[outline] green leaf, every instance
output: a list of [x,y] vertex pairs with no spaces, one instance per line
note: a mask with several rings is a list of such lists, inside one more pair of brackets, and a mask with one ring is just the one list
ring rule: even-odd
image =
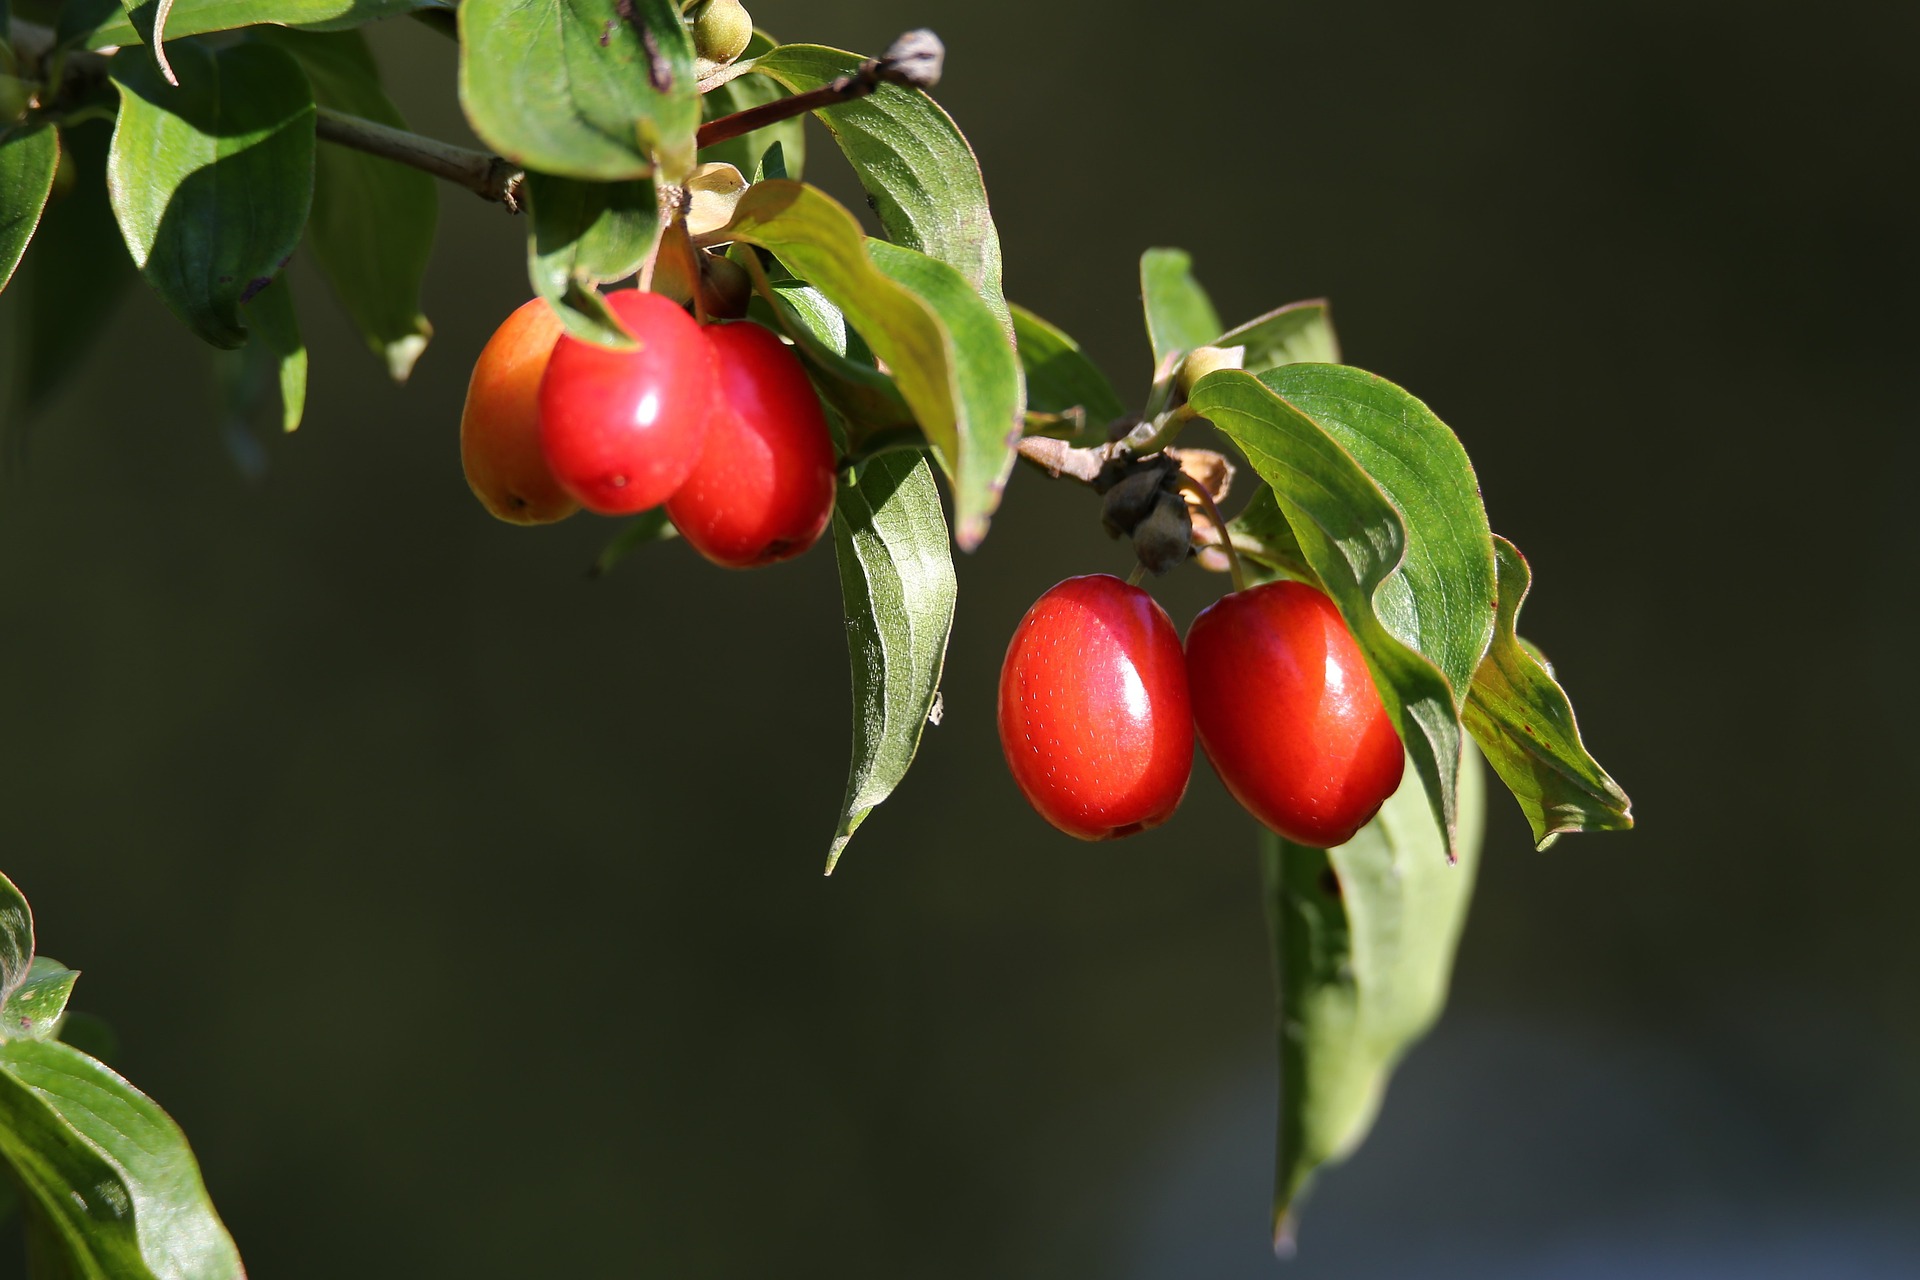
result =
[[284,433],[296,430],[302,420],[306,391],[308,360],[307,351],[300,334],[289,282],[282,275],[247,304],[245,312],[254,325],[249,351],[257,347],[262,361],[270,365],[281,405],[281,428]]
[[104,178],[111,126],[102,121],[62,130],[62,146],[74,161],[75,183],[69,191],[53,200],[22,265],[15,291],[23,299],[16,365],[19,374],[13,391],[21,420],[32,417],[83,358],[137,275],[116,225]]
[[849,642],[854,703],[853,757],[845,801],[825,869],[830,875],[856,828],[899,784],[911,763],[936,700],[953,619],[956,583],[939,496],[925,458],[905,451],[879,455],[861,467],[857,479],[841,485],[832,522]]
[[51,190],[60,155],[58,134],[53,127],[43,124],[0,131],[0,291],[8,284],[38,225]]
[[[751,178],[761,169],[770,148],[780,146],[782,173],[765,175],[800,179],[805,165],[805,116],[796,116],[703,149],[698,157],[704,162],[727,162]],[[741,75],[703,94],[703,119],[713,120],[772,102],[788,95],[777,82],[763,76]],[[775,47],[775,42],[764,33],[756,30],[741,60],[759,59]]]
[[691,40],[671,0],[466,0],[460,7],[460,97],[471,127],[487,145],[520,166],[555,175],[600,182],[651,176],[657,151],[673,177],[690,167],[701,108],[695,85]]
[[1299,363],[1339,364],[1342,353],[1331,320],[1329,307],[1324,298],[1292,303],[1236,327],[1206,344],[1223,348],[1244,347],[1243,371],[1257,374],[1283,365]]
[[[1002,289],[1001,249],[977,158],[950,116],[922,91],[884,82],[872,94],[816,111],[854,169],[889,239],[953,266],[989,306],[1009,335],[1013,327]],[[752,69],[798,94],[856,73],[864,60],[859,55],[817,45],[789,44],[758,57]]]
[[678,531],[662,506],[647,511],[625,526],[603,549],[588,570],[589,578],[598,578],[610,572],[631,554],[645,546],[679,537]]
[[[342,146],[323,146],[316,149],[314,196],[306,244],[373,354],[383,359],[392,380],[405,383],[434,330],[421,309],[421,292],[437,229],[438,195],[435,179],[417,170]],[[404,130],[407,123],[382,89],[378,68],[364,37],[358,32],[316,33],[262,28],[257,35],[293,53],[306,73],[318,105]]]
[[1258,474],[1270,485],[1304,558],[1338,607],[1368,662],[1375,682],[1423,781],[1443,830],[1455,830],[1456,782],[1464,736],[1457,714],[1472,674],[1492,637],[1494,580],[1491,538],[1470,464],[1452,433],[1417,400],[1385,380],[1341,366],[1301,365],[1272,370],[1258,378],[1240,371],[1219,371],[1200,380],[1191,396],[1192,405],[1238,445]]
[[987,516],[996,509],[1016,458],[1015,450],[1023,430],[1024,374],[1007,332],[958,271],[944,262],[907,248],[876,239],[867,245],[870,258],[889,277],[908,288],[937,312],[955,347],[957,379],[961,402],[969,408],[965,426],[959,433],[960,463],[954,480],[956,516],[962,548],[972,549],[985,536]]
[[25,980],[31,968],[35,943],[33,918],[29,904],[10,879],[0,873],[0,1000],[10,997]]
[[1631,829],[1633,822],[1629,798],[1584,748],[1570,701],[1555,680],[1552,671],[1516,634],[1517,619],[1531,583],[1527,562],[1510,542],[1496,536],[1499,610],[1492,644],[1474,676],[1463,717],[1467,728],[1526,813],[1536,843],[1543,849],[1562,833]]
[[768,249],[839,308],[887,368],[954,488],[958,545],[969,550],[983,538],[1012,457],[1011,445],[1023,396],[1017,356],[985,305],[951,267],[899,247],[865,239],[854,216],[819,190],[783,179],[755,183],[740,200],[731,223],[709,239],[738,241]]
[[1071,437],[1076,444],[1089,445],[1105,442],[1107,426],[1128,412],[1110,382],[1068,334],[1017,304],[1011,308],[1019,356],[1026,378],[1026,408],[1028,413],[1077,415],[1083,424]]
[[[264,23],[313,30],[342,30],[415,11],[436,9],[452,12],[452,0],[174,0],[163,22],[168,40]],[[151,32],[159,9],[157,0],[141,0],[130,13],[111,0],[68,0],[60,15],[57,40],[62,48],[108,48],[146,43],[142,31]]]
[[1145,320],[1157,368],[1172,357],[1204,345],[1212,345],[1223,327],[1206,292],[1192,275],[1190,255],[1181,249],[1153,248],[1143,253],[1139,269]]
[[151,1100],[110,1069],[57,1040],[17,1039],[0,1044],[0,1148],[26,1192],[30,1211],[58,1242],[75,1275],[97,1280],[245,1280],[238,1252],[211,1204],[186,1139],[174,1122]]
[[659,218],[653,183],[646,179],[597,184],[530,172],[525,177],[529,205],[528,245],[529,275],[536,294],[549,302],[569,333],[584,340],[610,346],[631,347],[633,342],[609,309],[596,286],[630,276],[641,268],[658,230]]
[[1443,837],[1411,775],[1371,823],[1346,844],[1328,851],[1296,845],[1263,829],[1260,842],[1279,1002],[1280,1104],[1274,1222],[1276,1246],[1285,1252],[1291,1245],[1294,1213],[1316,1169],[1349,1156],[1364,1139],[1376,1116],[1391,1073],[1405,1052],[1439,1018],[1477,872],[1484,817],[1484,784],[1478,763],[1469,751],[1461,769],[1459,863],[1448,865]]
[[0,1038],[21,1038],[46,1039],[59,1033],[66,1005],[79,974],[49,957],[35,956],[23,982],[7,996],[0,1010]]
[[109,159],[108,180],[115,213],[133,259],[162,298],[199,336],[216,347],[237,348],[247,340],[239,306],[273,279],[295,248],[305,225],[312,197],[315,141],[313,95],[297,62],[282,50],[252,41],[215,51],[184,41],[173,49],[182,87],[169,88],[155,66],[143,59],[114,58],[110,64],[123,101]]

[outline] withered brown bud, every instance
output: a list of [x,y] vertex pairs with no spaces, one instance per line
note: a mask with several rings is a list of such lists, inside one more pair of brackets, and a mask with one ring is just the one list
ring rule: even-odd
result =
[[1189,507],[1178,493],[1162,489],[1158,494],[1152,512],[1133,530],[1133,543],[1138,560],[1152,573],[1162,575],[1181,564],[1188,556],[1192,542],[1192,523]]

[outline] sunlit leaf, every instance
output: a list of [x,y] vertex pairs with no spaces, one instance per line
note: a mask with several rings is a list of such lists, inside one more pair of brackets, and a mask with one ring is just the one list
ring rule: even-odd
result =
[[6,997],[0,1009],[0,1038],[49,1038],[60,1031],[66,1005],[79,974],[50,958],[36,955],[23,982]]
[[1303,365],[1275,369],[1259,376],[1228,370],[1203,377],[1192,392],[1192,405],[1233,440],[1271,489],[1305,560],[1335,602],[1369,663],[1377,688],[1425,785],[1443,830],[1454,830],[1456,779],[1464,735],[1458,719],[1460,702],[1493,633],[1493,547],[1470,464],[1452,433],[1421,402],[1381,378],[1341,366]]
[[712,238],[744,242],[769,250],[840,309],[888,369],[954,488],[958,544],[969,550],[983,538],[1008,467],[1021,401],[1021,375],[1012,345],[986,307],[952,268],[912,251],[866,239],[850,213],[816,189],[789,181],[771,180],[756,184],[741,200],[732,222]]
[[1571,704],[1547,666],[1516,636],[1517,619],[1531,583],[1527,562],[1510,542],[1495,536],[1500,606],[1492,645],[1474,675],[1463,717],[1466,727],[1525,811],[1536,842],[1543,848],[1561,833],[1630,829],[1633,825],[1629,798],[1584,748]]
[[0,1043],[0,1149],[25,1191],[28,1211],[62,1252],[76,1276],[108,1280],[245,1280],[241,1259],[209,1200],[184,1134],[158,1106],[111,1069],[56,1040],[14,1039]]
[[[1010,334],[1011,321],[1002,289],[1001,249],[976,156],[950,116],[924,91],[884,82],[869,95],[822,109],[816,113],[854,169],[889,239],[953,266],[984,300]],[[759,56],[753,71],[772,78],[794,93],[806,92],[856,72],[864,60],[860,55],[816,45],[788,44]]]
[[26,978],[33,958],[35,942],[32,913],[27,901],[10,879],[0,874],[0,1001],[10,996]]
[[913,759],[937,695],[953,618],[956,583],[939,495],[924,457],[904,451],[879,455],[861,466],[856,480],[841,484],[833,520],[851,662],[854,709],[853,760],[841,816],[826,863],[830,874],[856,829],[899,785]]
[[460,6],[460,98],[472,128],[488,146],[522,167],[564,177],[606,182],[651,176],[657,151],[676,180],[691,164],[701,105],[695,86],[692,45],[673,0],[466,0]]
[[1341,353],[1326,301],[1317,299],[1287,305],[1241,325],[1210,341],[1207,345],[1244,348],[1243,370],[1256,374],[1291,363],[1340,363]]

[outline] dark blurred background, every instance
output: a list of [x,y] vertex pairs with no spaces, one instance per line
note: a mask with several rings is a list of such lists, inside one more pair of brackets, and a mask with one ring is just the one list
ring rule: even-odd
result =
[[[1127,567],[1086,493],[1019,473],[985,549],[966,560],[941,726],[830,881],[818,875],[845,777],[847,674],[832,554],[733,575],[667,545],[592,583],[582,573],[614,526],[589,517],[529,533],[487,519],[461,480],[455,432],[468,366],[493,326],[526,295],[520,224],[451,188],[425,303],[439,334],[404,390],[387,385],[304,258],[293,267],[314,362],[307,423],[248,481],[222,445],[202,350],[148,293],[133,297],[0,485],[0,813],[5,866],[35,904],[45,951],[87,971],[75,1002],[117,1028],[121,1067],[181,1120],[255,1276],[1265,1277],[1274,1093],[1270,987],[1250,825],[1202,766],[1176,823],[1116,846],[1076,845],[1027,811],[998,758],[990,697],[1005,639],[1028,602],[1063,575]],[[1146,387],[1134,261],[1147,245],[1188,246],[1230,323],[1294,297],[1331,295],[1350,359],[1413,388],[1453,426],[1475,457],[1492,516],[1537,572],[1524,628],[1554,656],[1592,748],[1634,797],[1642,830],[1534,851],[1503,793],[1446,1020],[1403,1066],[1373,1137],[1306,1205],[1297,1277],[1882,1277],[1920,1273],[1920,958],[1909,922],[1920,888],[1911,823],[1915,391],[1920,9],[1912,4],[1206,2],[1181,6],[758,1],[755,15],[782,36],[869,50],[922,23],[949,41],[945,102],[979,150],[1006,244],[1007,292],[1078,335],[1131,398]],[[375,33],[391,86],[417,129],[460,139],[451,44],[400,21]],[[1156,588],[1181,626],[1223,583],[1186,571]],[[811,176],[853,190],[821,134]]]

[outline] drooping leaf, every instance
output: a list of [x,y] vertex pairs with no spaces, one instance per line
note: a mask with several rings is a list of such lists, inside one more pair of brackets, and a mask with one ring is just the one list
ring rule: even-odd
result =
[[51,190],[60,155],[58,135],[53,126],[42,124],[31,127],[18,127],[0,133],[0,290],[4,290],[35,232]]
[[690,167],[701,109],[694,76],[692,43],[672,0],[466,0],[460,6],[460,98],[473,131],[492,149],[529,170],[586,180],[615,181],[652,176],[656,152],[675,180]]
[[1629,798],[1584,748],[1571,704],[1549,668],[1516,635],[1517,618],[1530,586],[1530,571],[1524,558],[1510,542],[1497,536],[1499,610],[1492,644],[1474,676],[1463,716],[1466,727],[1525,811],[1536,842],[1543,849],[1562,833],[1631,829],[1633,822]]
[[1105,442],[1107,427],[1127,411],[1108,379],[1068,334],[1026,309],[1016,305],[1011,308],[1019,355],[1026,377],[1026,407],[1028,414],[1078,414],[1083,426],[1070,437],[1076,444],[1089,445]]
[[75,164],[74,187],[52,201],[20,269],[20,280],[13,286],[22,302],[14,394],[19,420],[31,418],[83,358],[137,274],[116,225],[107,192],[105,170],[111,125],[101,120],[62,130],[62,145]]
[[[195,35],[261,24],[325,31],[346,29],[419,10],[454,10],[454,0],[173,0],[164,20],[164,36],[170,41]],[[131,14],[115,0],[68,0],[61,11],[57,33],[60,48],[104,48],[144,44],[158,10],[158,0],[139,0]]]
[[[800,179],[805,167],[805,117],[799,115],[702,149],[699,159],[728,163],[750,177],[760,170],[770,148],[779,145],[781,173],[764,175]],[[788,95],[772,78],[743,74],[703,94],[703,119],[713,120],[775,101]],[[775,47],[774,41],[763,32],[756,30],[741,59],[759,59]]]
[[960,398],[972,411],[959,441],[961,455],[955,502],[961,545],[970,549],[984,536],[986,516],[996,509],[1016,458],[1015,449],[1022,433],[1024,374],[1007,333],[958,271],[946,263],[916,251],[876,239],[868,242],[868,254],[885,275],[905,286],[937,312],[959,355],[955,364]]
[[253,41],[214,51],[183,41],[172,49],[181,87],[169,87],[149,59],[113,58],[110,64],[123,101],[108,163],[109,189],[120,228],[136,264],[165,302],[204,340],[218,347],[237,348],[247,340],[239,308],[277,274],[298,243],[310,209],[314,170],[314,98],[299,64],[283,50]]
[[1457,866],[1445,861],[1446,843],[1412,774],[1375,819],[1347,844],[1328,851],[1293,844],[1263,829],[1260,840],[1279,1003],[1280,1105],[1274,1221],[1276,1248],[1289,1250],[1298,1202],[1318,1168],[1351,1155],[1373,1124],[1392,1071],[1413,1042],[1429,1029],[1442,1010],[1479,860],[1484,812],[1484,784],[1477,759],[1468,751],[1461,773]]
[[856,828],[899,785],[914,757],[937,695],[953,619],[956,583],[939,496],[925,458],[903,450],[874,457],[860,468],[857,478],[840,485],[833,522],[851,660],[854,707],[853,757],[846,796],[826,867],[830,875]]
[[25,979],[30,969],[35,947],[33,917],[27,901],[10,879],[0,873],[0,1002],[11,995]]
[[1324,298],[1288,304],[1226,332],[1207,344],[1224,348],[1239,346],[1246,350],[1241,368],[1254,375],[1283,365],[1301,363],[1339,364],[1342,353],[1332,325],[1329,306]]
[[952,268],[904,249],[866,240],[853,216],[819,190],[782,179],[756,183],[741,200],[731,223],[711,238],[738,241],[768,249],[836,306],[888,369],[954,488],[958,543],[966,550],[983,538],[1011,457],[1010,440],[1021,404],[1021,378],[1016,354],[986,307]]
[[[393,381],[405,382],[434,331],[421,309],[421,292],[437,229],[438,195],[435,179],[417,170],[343,146],[321,146],[316,151],[314,196],[306,244],[370,349],[383,360]],[[294,53],[309,78],[318,105],[404,130],[407,123],[382,89],[378,68],[364,37],[358,32],[320,33],[263,28],[259,35]]]
[[306,392],[308,361],[307,351],[300,333],[289,281],[282,275],[247,303],[245,309],[252,335],[249,346],[260,348],[259,358],[270,366],[281,407],[280,426],[283,433],[297,430],[302,419]]
[[1140,282],[1147,329],[1157,367],[1170,357],[1213,342],[1223,329],[1210,298],[1191,273],[1191,256],[1183,250],[1168,248],[1147,249],[1140,261]]
[[26,1192],[29,1211],[64,1255],[74,1275],[101,1280],[245,1280],[238,1252],[209,1200],[191,1150],[177,1125],[151,1100],[110,1069],[56,1040],[12,1039],[0,1045],[0,1149]]
[[[872,94],[816,111],[857,174],[889,239],[953,266],[989,306],[1010,335],[1013,326],[1003,292],[1001,250],[976,156],[952,119],[923,91],[883,82]],[[806,92],[856,72],[863,61],[860,55],[816,45],[784,44],[757,58],[753,71],[774,79],[794,94]]]
[[588,577],[598,578],[610,572],[635,551],[653,543],[678,538],[678,532],[663,506],[647,511],[625,526],[602,550],[588,570]]
[[1201,379],[1192,392],[1192,406],[1231,438],[1271,489],[1304,558],[1334,600],[1369,664],[1375,683],[1426,788],[1443,831],[1455,830],[1457,777],[1463,734],[1458,718],[1460,702],[1493,632],[1493,570],[1491,537],[1470,466],[1453,434],[1418,401],[1393,385],[1359,370],[1317,365],[1283,367],[1259,376],[1224,370]]
[[531,172],[525,175],[529,217],[528,234],[529,276],[537,295],[549,301],[569,333],[581,339],[611,346],[630,347],[633,341],[607,307],[596,286],[630,276],[641,267],[658,231],[659,217],[652,180],[638,179],[612,183],[591,183]]
[[6,997],[0,1009],[0,1038],[21,1038],[44,1039],[59,1033],[66,1005],[79,974],[50,958],[36,955],[23,982]]

